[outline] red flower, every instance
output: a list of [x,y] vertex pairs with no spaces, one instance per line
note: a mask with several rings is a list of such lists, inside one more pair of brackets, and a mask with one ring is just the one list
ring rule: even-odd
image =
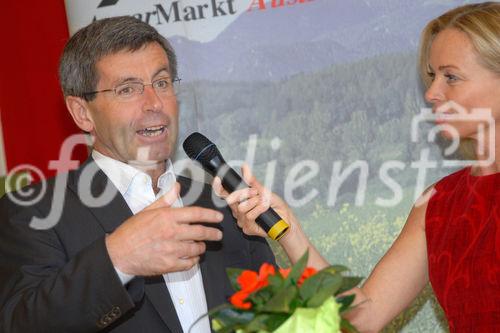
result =
[[245,302],[245,301],[249,294],[243,291],[238,291],[230,297],[230,300],[231,304],[238,308],[243,309],[250,309],[252,305],[250,302]]
[[275,275],[275,269],[273,265],[265,263],[261,266],[258,275],[255,271],[245,270],[238,276],[237,281],[240,286],[241,290],[234,294],[230,299],[231,304],[238,308],[245,309],[251,309],[251,302],[244,302],[249,295],[254,292],[268,285],[269,283],[267,278],[271,275]]
[[243,271],[238,277],[237,281],[240,286],[241,290],[246,292],[251,293],[260,289],[268,285],[268,277],[275,274],[275,270],[274,266],[266,263],[261,266],[258,275],[256,272],[248,270]]
[[[302,274],[297,283],[298,286],[301,286],[304,281],[308,278],[312,276],[317,273],[317,270],[311,267],[307,267]],[[291,270],[290,268],[284,269],[280,268],[280,274],[281,274],[283,278],[287,278]]]
[[259,273],[259,277],[260,287],[263,287],[268,285],[268,280],[267,280],[270,275],[275,275],[275,268],[273,265],[266,263],[264,263],[260,268]]
[[257,273],[253,271],[247,270],[245,270],[238,276],[237,281],[240,286],[241,290],[249,293],[257,289],[259,281],[259,278]]
[[317,270],[311,267],[307,267],[302,274],[298,281],[298,286],[299,286],[308,278],[312,276],[317,273]]
[[287,269],[280,268],[279,271],[282,276],[282,277],[286,279],[288,276],[291,270],[290,268],[285,268]]

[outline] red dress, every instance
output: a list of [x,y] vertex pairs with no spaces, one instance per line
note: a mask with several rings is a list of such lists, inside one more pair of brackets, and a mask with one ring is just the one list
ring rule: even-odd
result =
[[429,277],[436,296],[446,315],[451,332],[500,332],[500,173],[478,177],[470,174],[470,168],[466,168],[444,178],[435,185],[436,192],[429,201],[426,214],[426,231]]

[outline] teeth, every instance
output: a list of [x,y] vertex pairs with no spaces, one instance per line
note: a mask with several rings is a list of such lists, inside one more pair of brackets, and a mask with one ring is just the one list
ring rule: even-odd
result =
[[159,125],[161,126],[149,127],[144,130],[150,131],[154,131],[158,130],[163,129],[163,126]]
[[144,136],[151,137],[158,136],[162,134],[164,132],[165,128],[164,126],[156,126],[152,127],[149,127],[142,130],[139,130],[137,133]]
[[150,137],[152,137],[160,135],[163,132],[161,131],[158,131],[154,132],[144,132],[142,135]]

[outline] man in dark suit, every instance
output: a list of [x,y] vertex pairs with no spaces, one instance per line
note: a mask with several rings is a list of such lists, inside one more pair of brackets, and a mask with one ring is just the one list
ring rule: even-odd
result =
[[[177,137],[178,109],[174,86],[177,79],[175,54],[168,42],[149,25],[131,17],[120,17],[97,21],[77,32],[67,43],[60,63],[60,78],[67,106],[76,124],[94,139],[92,156],[78,169],[57,179],[68,180],[63,185],[56,179],[49,181],[41,199],[33,203],[5,196],[0,202],[0,332],[180,332],[188,330],[197,318],[211,308],[226,301],[233,291],[225,274],[226,267],[237,267],[257,270],[261,263],[275,261],[265,239],[243,236],[235,223],[230,211],[215,203],[209,187],[175,175],[169,159],[174,150]],[[193,326],[192,332],[210,332],[210,326],[207,317]],[[45,219],[57,216],[48,229],[33,223],[33,218]],[[62,201],[60,214],[51,214],[57,200]],[[43,187],[33,185],[31,194],[36,195]]]

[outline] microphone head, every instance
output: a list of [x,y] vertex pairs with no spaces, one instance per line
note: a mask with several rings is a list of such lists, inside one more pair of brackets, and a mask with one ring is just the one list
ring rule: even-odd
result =
[[194,132],[186,138],[183,144],[183,148],[188,157],[201,163],[208,162],[216,156],[221,155],[216,146],[216,145],[203,135],[197,132]]

